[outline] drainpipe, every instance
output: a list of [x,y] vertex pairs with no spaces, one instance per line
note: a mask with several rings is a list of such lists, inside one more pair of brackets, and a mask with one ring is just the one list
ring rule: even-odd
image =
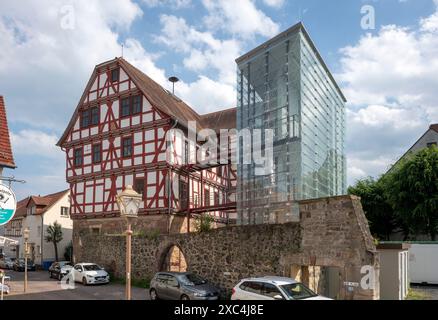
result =
[[44,267],[43,260],[44,262],[43,256],[44,248],[43,250],[44,241],[43,243],[44,237],[44,214],[41,214],[41,237],[40,242],[41,260],[41,264],[44,269]]
[[[167,186],[168,196],[168,208],[167,227],[167,233],[170,234],[170,229],[171,207],[171,189],[172,191],[171,184],[172,180],[171,178],[172,170],[170,165],[169,164],[168,171],[168,182]],[[178,120],[175,120],[175,122],[173,126],[171,127],[169,131],[175,129],[178,124]],[[167,141],[167,151],[169,151],[169,147],[170,143],[171,142]]]

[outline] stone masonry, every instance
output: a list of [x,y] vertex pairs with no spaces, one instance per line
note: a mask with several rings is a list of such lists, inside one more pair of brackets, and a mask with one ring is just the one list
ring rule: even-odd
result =
[[[343,299],[379,299],[379,260],[359,198],[350,196],[300,201],[300,221],[296,223],[269,225],[237,226],[220,228],[204,233],[174,234],[141,233],[133,239],[132,278],[150,279],[155,272],[162,271],[164,261],[170,249],[176,246],[182,251],[189,270],[199,274],[221,288],[225,296],[229,294],[230,290],[242,278],[268,275],[291,276],[291,269],[298,267],[311,267],[321,269],[331,267],[338,267],[340,288],[338,298]],[[125,238],[121,235],[94,234],[86,228],[77,228],[75,223],[73,242],[76,262],[97,262],[118,277],[123,277],[125,268]],[[373,275],[363,281],[367,269],[372,268]],[[142,232],[134,227],[134,232]],[[365,282],[365,287],[358,284]],[[322,280],[324,277],[314,277]]]

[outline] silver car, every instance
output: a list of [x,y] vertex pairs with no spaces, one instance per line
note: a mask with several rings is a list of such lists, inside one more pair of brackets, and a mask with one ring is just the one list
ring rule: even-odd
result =
[[174,272],[159,272],[152,278],[150,285],[150,296],[152,300],[162,299],[167,300],[218,300],[219,298],[220,290],[206,281],[206,280],[195,274],[187,272],[182,273]]

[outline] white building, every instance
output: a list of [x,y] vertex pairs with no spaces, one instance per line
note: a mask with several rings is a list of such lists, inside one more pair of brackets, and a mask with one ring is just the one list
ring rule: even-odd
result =
[[16,215],[5,227],[5,236],[18,241],[18,246],[14,248],[5,249],[5,254],[12,257],[24,257],[24,246],[23,231],[28,227],[30,231],[29,236],[29,248],[30,258],[38,265],[55,261],[55,249],[53,243],[46,242],[47,228],[55,222],[59,223],[62,227],[63,240],[57,244],[59,260],[64,260],[64,253],[67,246],[70,245],[72,238],[73,224],[70,215],[70,198],[69,191],[65,190],[60,192],[44,196],[31,196],[23,200],[18,203]]

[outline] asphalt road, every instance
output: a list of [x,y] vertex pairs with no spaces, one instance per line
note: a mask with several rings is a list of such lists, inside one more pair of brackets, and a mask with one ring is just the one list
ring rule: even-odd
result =
[[[5,296],[5,300],[123,300],[125,295],[125,286],[118,284],[112,284],[85,286],[79,283],[75,284],[74,289],[64,289],[60,281],[49,278],[48,272],[44,271],[40,271],[28,272],[28,286],[27,293],[24,293],[24,272],[17,272],[9,270],[5,274],[11,277],[9,284],[11,289],[11,293]],[[148,300],[149,296],[147,290],[133,287],[132,290],[132,300]]]

